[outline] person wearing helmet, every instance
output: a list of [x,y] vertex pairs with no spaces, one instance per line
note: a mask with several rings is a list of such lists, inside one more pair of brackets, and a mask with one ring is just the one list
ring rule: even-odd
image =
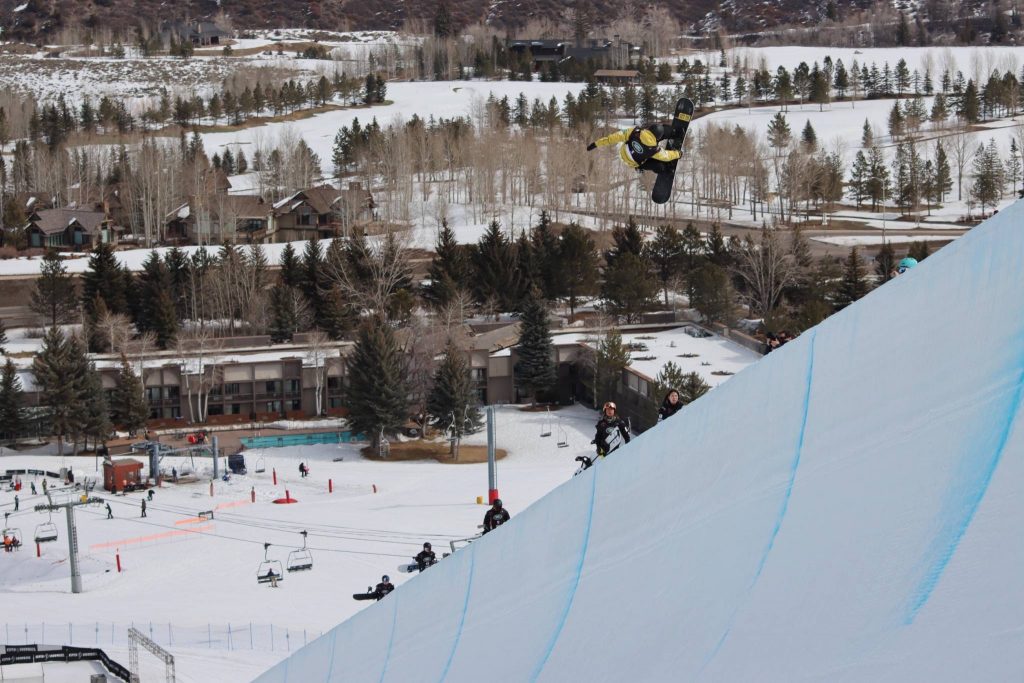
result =
[[381,581],[377,585],[373,592],[376,596],[377,601],[381,599],[394,590],[395,586],[391,583],[388,575],[383,575]]
[[592,443],[596,444],[598,456],[603,457],[615,450],[624,442],[628,443],[630,439],[629,429],[626,423],[617,415],[617,405],[610,401],[604,404],[601,417],[596,426],[596,436]]
[[[643,127],[634,126],[601,138],[587,146],[587,151],[620,143],[619,154],[621,161],[631,168],[641,171],[652,171],[656,173],[673,169],[671,163],[679,159],[678,140],[673,137],[672,125],[658,123]],[[668,139],[665,149],[659,146],[660,141]]]
[[431,543],[427,542],[423,544],[423,550],[413,558],[418,567],[419,571],[423,571],[428,567],[436,563],[436,554],[432,550]]
[[918,265],[918,261],[914,258],[910,257],[905,257],[899,261],[891,276],[894,277],[901,275]]
[[483,525],[485,534],[511,519],[508,511],[504,509],[501,499],[495,499],[491,507],[485,515]]

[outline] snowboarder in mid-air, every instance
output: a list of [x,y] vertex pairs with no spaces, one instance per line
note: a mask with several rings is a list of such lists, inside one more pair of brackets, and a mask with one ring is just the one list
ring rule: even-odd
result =
[[617,449],[623,442],[627,444],[630,440],[629,427],[617,414],[617,405],[610,401],[604,404],[601,417],[596,426],[596,436],[592,443],[596,444],[598,457],[603,457]]
[[491,507],[485,515],[483,525],[483,533],[485,534],[506,522],[511,518],[508,511],[504,509],[501,499],[495,499]]
[[437,562],[436,555],[433,551],[430,542],[423,543],[423,550],[413,558],[420,572],[424,571],[427,567],[431,566]]
[[[638,171],[651,171],[658,174],[652,194],[652,201],[659,204],[667,202],[670,196],[676,168],[685,135],[694,111],[694,104],[689,98],[682,98],[677,103],[674,117],[671,124],[659,123],[630,127],[591,142],[587,147],[588,152],[600,147],[619,144],[619,157],[629,167]],[[666,144],[663,149],[660,145],[663,140]]]

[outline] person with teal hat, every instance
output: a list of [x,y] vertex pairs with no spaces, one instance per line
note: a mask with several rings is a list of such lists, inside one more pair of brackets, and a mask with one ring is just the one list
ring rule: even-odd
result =
[[905,257],[899,261],[893,274],[893,277],[904,274],[909,270],[918,265],[918,261],[911,257]]

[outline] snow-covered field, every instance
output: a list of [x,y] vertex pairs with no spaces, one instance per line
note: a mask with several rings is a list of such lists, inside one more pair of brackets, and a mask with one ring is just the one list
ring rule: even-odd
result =
[[[385,463],[363,460],[352,444],[247,451],[249,475],[216,482],[210,498],[208,481],[159,488],[144,520],[139,517],[141,493],[109,497],[115,518],[108,521],[102,507],[80,507],[76,515],[85,592],[70,595],[64,520],[55,514],[60,540],[42,546],[42,558],[36,558],[30,537],[48,515],[29,511],[45,499],[29,494],[29,483],[40,479],[24,476],[19,512],[11,515],[9,525],[20,528],[27,544],[20,552],[0,555],[0,631],[13,643],[44,636],[40,625],[46,623],[47,642],[65,643],[70,622],[74,639],[85,644],[94,642],[124,656],[126,630],[134,621],[161,643],[175,642],[180,681],[245,681],[315,636],[368,605],[350,598],[387,572],[398,585],[411,577],[396,570],[428,540],[439,550],[448,548],[448,541],[475,535],[486,508],[475,501],[487,493],[487,464]],[[558,449],[555,437],[539,437],[547,415],[508,406],[497,408],[497,446],[510,452],[498,465],[500,494],[513,516],[573,475],[576,455],[591,454],[595,413],[583,407],[570,407],[551,413],[570,446]],[[308,530],[314,563],[313,571],[289,574],[276,591],[255,581],[265,542],[272,543],[268,557],[285,562],[289,551],[302,545],[300,530]],[[0,458],[0,469],[73,467],[79,477],[95,477],[94,458],[14,455],[7,449]],[[183,472],[193,467],[187,459],[165,460],[162,467]],[[0,511],[13,510],[13,492],[0,491]],[[215,509],[213,521],[196,524],[198,512]],[[287,489],[299,504],[274,505]],[[248,629],[254,623],[257,651],[250,651]],[[298,462],[310,465],[309,478],[298,478]],[[227,624],[234,628],[233,651],[226,642]],[[277,629],[274,651],[270,650],[269,625]],[[486,443],[483,433],[470,436],[468,443]],[[116,573],[115,555],[119,550],[124,572]],[[212,463],[195,463],[207,478]],[[258,459],[265,460],[265,473],[253,472]],[[213,634],[212,650],[207,645],[208,624]],[[249,503],[251,489],[256,491],[257,503]],[[328,493],[328,479],[333,480],[334,494]],[[279,485],[271,483],[276,469]]]

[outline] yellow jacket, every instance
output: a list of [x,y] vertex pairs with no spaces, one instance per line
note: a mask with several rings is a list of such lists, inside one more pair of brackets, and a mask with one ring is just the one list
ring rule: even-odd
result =
[[[621,144],[619,150],[619,154],[622,161],[632,168],[637,168],[641,165],[633,159],[629,152],[628,145],[622,144],[627,141],[634,128],[627,128],[599,139],[594,143],[598,147],[603,147],[615,144]],[[662,149],[650,157],[659,161],[670,162],[678,159],[682,156],[679,151]]]

